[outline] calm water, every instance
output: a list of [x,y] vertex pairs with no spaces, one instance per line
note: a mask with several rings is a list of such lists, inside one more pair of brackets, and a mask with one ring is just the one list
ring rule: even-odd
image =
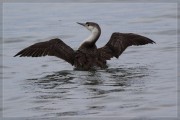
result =
[[[3,77],[3,113],[4,117],[48,117],[71,116],[97,116],[150,117],[175,117],[177,114],[177,40],[176,25],[177,27],[176,4],[97,4],[31,4],[10,4],[4,4],[4,23],[3,29],[4,33],[3,52]],[[34,43],[47,40],[52,37],[59,37],[69,45],[76,49],[83,40],[89,35],[89,31],[75,23],[88,21],[93,21],[99,23],[102,29],[102,35],[97,43],[98,48],[102,46],[108,41],[111,34],[116,31],[123,32],[134,32],[148,37],[154,40],[158,44],[142,46],[134,46],[130,47],[121,55],[119,59],[113,59],[107,63],[109,68],[105,70],[89,71],[75,71],[72,66],[62,60],[55,57],[31,58],[25,58],[13,57],[18,51]]]

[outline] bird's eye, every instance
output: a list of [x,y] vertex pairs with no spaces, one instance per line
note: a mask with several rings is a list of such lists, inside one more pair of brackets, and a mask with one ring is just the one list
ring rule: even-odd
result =
[[89,26],[89,24],[86,25]]

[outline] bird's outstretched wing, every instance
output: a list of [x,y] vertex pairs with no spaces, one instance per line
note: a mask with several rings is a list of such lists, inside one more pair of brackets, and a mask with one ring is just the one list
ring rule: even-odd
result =
[[110,39],[106,45],[105,46],[98,49],[99,54],[101,59],[104,60],[108,60],[113,57],[114,57],[118,58],[128,46],[137,45],[135,46],[142,45],[143,45],[151,43],[151,44],[155,43],[154,41],[146,37],[139,35],[131,33],[113,33]]
[[25,57],[39,57],[48,55],[51,56],[55,56],[60,58],[64,60],[73,65],[74,63],[74,55],[75,53],[73,49],[67,45],[61,40],[57,38],[53,39],[52,39],[48,41],[36,43],[24,49],[17,53],[14,57],[16,56]]

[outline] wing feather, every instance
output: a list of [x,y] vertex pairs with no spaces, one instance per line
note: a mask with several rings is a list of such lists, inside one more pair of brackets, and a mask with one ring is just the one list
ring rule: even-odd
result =
[[73,49],[67,45],[61,40],[57,38],[53,39],[52,39],[48,41],[36,43],[24,49],[17,53],[14,57],[16,56],[25,57],[39,57],[48,55],[51,56],[55,56],[60,58],[64,60],[73,65],[74,63],[74,53],[75,53]]
[[105,46],[98,49],[101,59],[108,60],[112,58],[113,57],[114,57],[118,58],[123,52],[127,47],[134,45],[138,46],[141,45],[149,44],[149,43],[151,44],[156,43],[154,41],[148,38],[137,34],[131,33],[117,33],[117,32],[112,34],[110,39],[106,45]]

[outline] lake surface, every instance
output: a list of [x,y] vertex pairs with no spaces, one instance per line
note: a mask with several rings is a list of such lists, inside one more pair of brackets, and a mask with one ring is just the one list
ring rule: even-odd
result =
[[[83,3],[81,4],[72,3],[62,4],[58,3],[46,4],[34,4],[4,3],[3,26],[3,60],[3,88],[3,117],[50,117],[73,116],[106,116],[129,117],[177,117],[177,25],[177,4],[164,4],[136,3],[132,4],[128,3],[103,4],[103,3],[87,4]],[[109,39],[110,35],[114,32],[127,32],[137,33],[148,37],[154,40],[156,44],[150,45],[129,47],[118,59],[113,58],[108,64],[109,68],[104,70],[88,71],[77,71],[69,64],[62,60],[55,57],[27,58],[13,57],[17,52],[26,47],[37,42],[48,40],[53,37],[59,37],[67,44],[76,50],[79,44],[91,33],[75,22],[85,22],[92,21],[97,22],[101,26],[102,34],[97,44],[98,47],[105,45]]]

